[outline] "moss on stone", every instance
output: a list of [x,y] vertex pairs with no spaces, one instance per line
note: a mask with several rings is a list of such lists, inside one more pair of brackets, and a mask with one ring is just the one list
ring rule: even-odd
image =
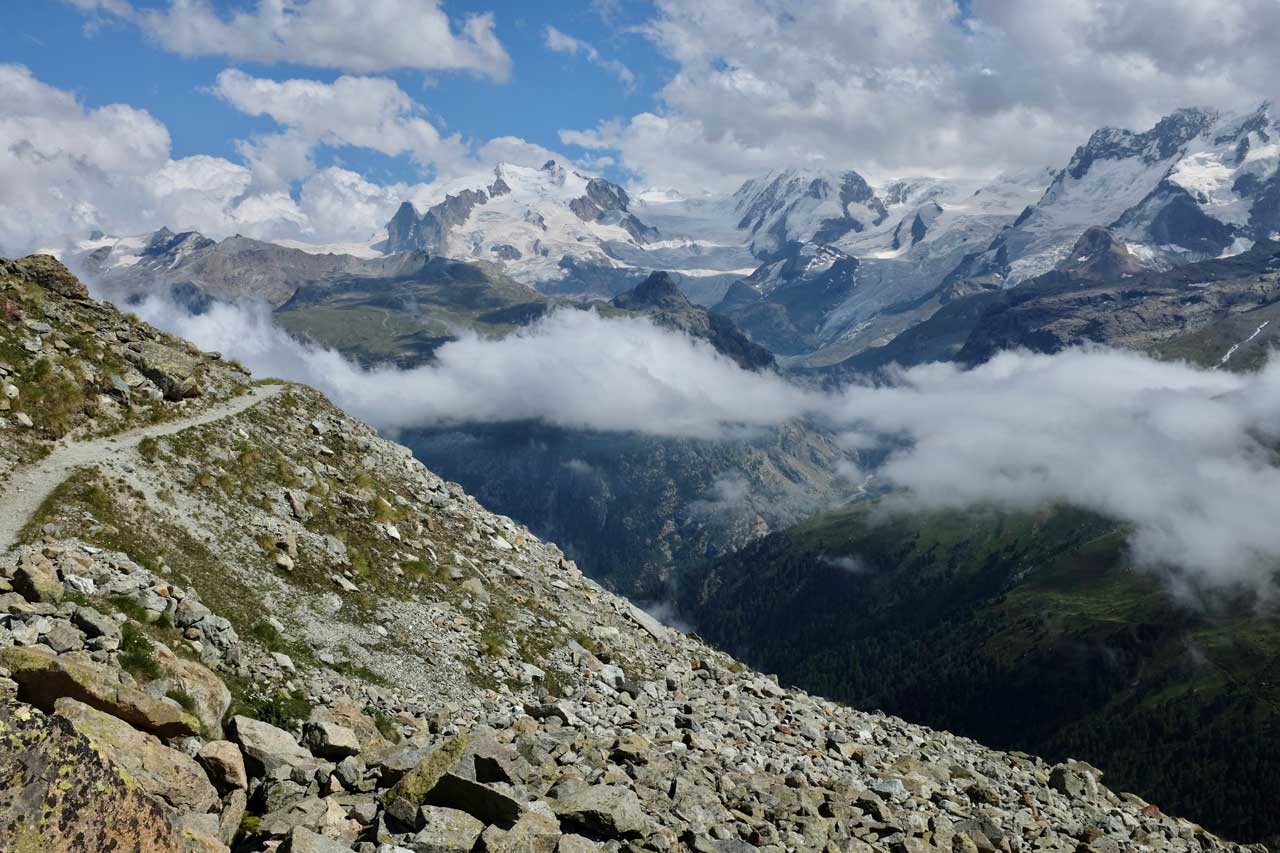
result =
[[383,797],[383,805],[394,817],[406,823],[410,822],[420,807],[424,804],[429,793],[439,782],[442,777],[459,763],[469,743],[469,737],[463,733],[452,738],[437,749],[424,756],[417,766],[396,783]]

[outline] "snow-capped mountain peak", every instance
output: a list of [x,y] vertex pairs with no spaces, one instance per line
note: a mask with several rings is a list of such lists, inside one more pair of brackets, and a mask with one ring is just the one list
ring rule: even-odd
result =
[[602,178],[587,175],[552,160],[537,168],[500,162],[492,170],[451,181],[436,190],[438,195],[422,214],[406,201],[387,225],[388,238],[383,250],[390,252],[418,249],[459,259],[488,261],[501,265],[516,278],[528,282],[544,282],[565,277],[565,262],[610,266],[618,265],[607,248],[614,243],[641,245],[659,238],[658,231],[629,212],[630,198],[623,188]]
[[776,255],[787,243],[813,241],[828,244],[851,232],[858,232],[882,224],[888,216],[886,206],[862,176],[853,170],[840,171],[800,169],[788,169],[772,172],[744,183],[733,195],[734,211],[739,217],[737,227],[751,234],[753,252],[760,257]]
[[1247,114],[1229,115],[1206,109],[1184,109],[1168,115],[1144,133],[1106,127],[1095,132],[1055,177],[1041,199],[1021,216],[1012,229],[1000,234],[987,250],[968,260],[957,277],[995,277],[1010,285],[1050,270],[1065,260],[1083,230],[1093,226],[1109,227],[1138,259],[1153,268],[1245,251],[1256,240],[1271,237],[1280,227],[1280,130],[1267,103]]

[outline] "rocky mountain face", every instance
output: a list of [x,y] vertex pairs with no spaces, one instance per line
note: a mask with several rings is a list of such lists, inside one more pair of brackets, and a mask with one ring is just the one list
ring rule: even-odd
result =
[[967,364],[982,362],[1001,349],[1023,347],[1042,352],[1056,352],[1073,345],[1097,343],[1149,351],[1159,350],[1163,343],[1203,329],[1231,315],[1258,314],[1260,323],[1268,318],[1257,313],[1280,301],[1280,242],[1260,241],[1250,251],[1230,258],[1185,265],[1162,272],[1146,272],[1092,280],[1069,270],[1047,274],[1008,292],[982,314],[957,357]]
[[889,211],[867,182],[855,171],[832,173],[797,170],[784,170],[747,181],[733,195],[734,212],[740,216],[737,227],[750,235],[752,252],[758,257],[768,259],[791,243],[833,244],[850,232],[860,233],[871,227],[879,226],[889,218]]
[[1108,229],[1098,226],[1093,226],[1085,231],[1077,241],[1071,252],[1057,267],[1057,271],[1069,274],[1073,279],[1085,281],[1099,281],[1114,280],[1136,275],[1144,271],[1144,267],[1131,250]]
[[164,228],[152,234],[130,238],[104,237],[82,243],[69,253],[68,262],[99,286],[123,297],[169,294],[178,301],[198,310],[210,300],[263,302],[274,308],[284,303],[302,286],[335,277],[397,277],[422,264],[425,255],[404,254],[386,257],[364,258],[346,254],[320,254],[238,236],[215,242],[193,231],[175,234]]
[[755,370],[773,367],[776,361],[770,351],[754,343],[738,329],[733,322],[702,307],[693,305],[667,273],[655,272],[635,288],[613,299],[610,304],[617,309],[650,317],[658,325],[685,333],[692,337],[706,340],[719,352],[729,357],[744,369]]
[[[929,316],[938,306],[938,292],[947,275],[967,256],[988,243],[1043,191],[1043,173],[1003,176],[988,182],[918,178],[898,180],[874,189],[856,176],[809,177],[805,182],[794,176],[747,184],[740,193],[751,215],[740,223],[772,235],[767,245],[754,236],[762,264],[742,281],[756,296],[736,284],[713,310],[731,317],[752,337],[799,367],[836,363],[872,346],[879,346]],[[839,186],[850,201],[841,204]]]
[[967,255],[976,252],[1042,192],[1046,178],[1038,174],[1010,177],[987,183],[923,178],[896,181],[877,189],[855,172],[787,170],[749,181],[730,196],[692,199],[651,193],[635,200],[617,185],[549,164],[538,170],[500,164],[493,173],[450,184],[445,198],[421,215],[407,203],[390,222],[384,250],[423,249],[457,258],[493,261],[510,275],[548,294],[613,296],[632,287],[652,270],[667,270],[693,300],[710,306],[719,301],[733,282],[744,278],[765,296],[780,284],[803,287],[823,272],[796,265],[796,256],[844,252],[874,268],[857,298],[810,309],[825,322],[816,343],[788,341],[787,349],[807,352],[834,343],[841,333],[890,305],[931,289]]
[[1001,233],[986,250],[967,259],[953,274],[952,278],[988,278],[1011,285],[1051,270],[1064,258],[1083,230],[1091,226],[1109,227],[1143,266],[1156,269],[1244,250],[1256,240],[1272,238],[1280,226],[1276,208],[1280,130],[1268,104],[1244,116],[1194,109],[1177,111],[1142,133],[1112,128],[1100,129],[1077,151],[1035,205],[1028,207],[1011,228]]
[[[667,271],[691,300],[735,318],[753,340],[801,368],[830,366],[887,343],[932,315],[958,293],[1011,287],[1066,265],[1082,233],[1105,228],[1128,255],[1124,270],[1160,269],[1237,253],[1280,232],[1280,132],[1269,105],[1243,116],[1196,109],[1177,111],[1143,133],[1106,127],[1093,134],[1064,167],[976,180],[911,177],[872,184],[853,170],[787,169],[747,181],[732,195],[699,197],[653,192],[633,196],[614,183],[550,162],[537,169],[508,164],[443,185],[422,212],[406,201],[386,225],[387,240],[366,245],[304,249],[236,238],[215,243],[193,233],[88,240],[73,249],[75,264],[96,280],[136,292],[166,288],[185,300],[252,296],[280,306],[302,285],[336,277],[395,278],[414,251],[487,266],[546,295],[610,299],[634,287],[653,271]],[[746,311],[746,295],[738,282],[756,291],[755,306]]]
[[1095,228],[1082,235],[1060,268],[1009,289],[958,283],[944,291],[937,311],[884,346],[869,349],[840,364],[815,372],[828,377],[847,377],[892,364],[911,365],[933,360],[958,360],[967,364],[979,364],[1003,349],[1016,348],[1052,353],[1072,346],[1102,344],[1141,350],[1161,357],[1180,358],[1206,366],[1256,367],[1273,339],[1272,319],[1280,314],[1279,243],[1264,239],[1242,254],[1155,271],[1138,267],[1131,251],[1109,231]]
[[[1107,128],[1097,131],[1061,171],[1007,177],[982,187],[928,179],[896,181],[873,189],[854,173],[780,173],[746,184],[735,197],[754,252],[763,263],[747,281],[761,296],[747,313],[742,289],[717,309],[735,317],[749,335],[800,366],[820,368],[882,346],[932,316],[958,294],[1005,288],[1077,264],[1082,256],[1071,256],[1083,233],[1102,228],[1126,256],[1117,266],[1093,268],[1087,275],[1116,277],[1239,253],[1257,241],[1274,238],[1280,226],[1276,217],[1280,154],[1277,125],[1268,105],[1244,116],[1202,110],[1181,110],[1143,133]],[[830,252],[839,252],[858,262],[841,292],[833,293],[827,273]]]
[[730,319],[754,340],[783,356],[803,355],[822,348],[826,323],[832,312],[844,305],[858,284],[859,261],[834,248],[816,244],[790,243],[776,260],[763,264],[750,276],[734,285],[712,310],[713,315]]
[[[230,407],[120,433],[123,423],[100,423],[116,440],[80,465],[84,442],[42,440],[40,462],[8,462],[5,483],[69,469],[68,479],[0,490],[0,517],[25,516],[0,545],[0,770],[12,783],[0,791],[0,842],[13,850],[300,851],[878,850],[1080,849],[1243,850],[1134,796],[1108,790],[1099,770],[1076,760],[1055,765],[793,691],[655,620],[586,579],[555,547],[483,507],[305,387],[261,383]],[[35,392],[27,374],[39,362],[96,361],[125,332],[170,346],[161,335],[72,290],[64,271],[27,259],[0,272],[6,329],[22,338],[33,315],[49,326],[38,349],[5,356],[20,400]],[[45,495],[29,512],[14,495]],[[4,419],[5,435],[29,428]]]
[[772,530],[783,529],[850,498],[859,486],[840,472],[852,456],[830,435],[799,422],[749,435],[711,439],[690,439],[564,429],[524,422],[409,431],[401,437],[430,467],[461,483],[487,505],[521,520],[545,537],[554,539],[593,576],[608,587],[648,602],[669,599],[677,567],[736,550]]

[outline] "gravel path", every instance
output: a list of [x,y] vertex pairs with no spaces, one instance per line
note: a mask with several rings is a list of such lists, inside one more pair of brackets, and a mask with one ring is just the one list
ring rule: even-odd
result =
[[192,427],[204,425],[236,415],[281,392],[284,385],[259,385],[246,394],[241,395],[190,418],[162,423],[98,439],[59,446],[48,456],[34,464],[15,472],[6,484],[0,498],[0,554],[14,547],[17,535],[46,497],[78,467],[95,464],[110,455],[133,449],[145,438],[171,435]]

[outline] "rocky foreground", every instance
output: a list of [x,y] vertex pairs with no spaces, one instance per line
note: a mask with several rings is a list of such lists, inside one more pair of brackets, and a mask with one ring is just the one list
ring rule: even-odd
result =
[[[1097,769],[1075,761],[1057,765],[797,693],[655,620],[588,580],[556,547],[497,516],[307,388],[285,386],[231,416],[121,446],[70,475],[23,525],[16,544],[0,562],[0,849],[23,851],[403,851],[770,850],[1244,850],[1131,795],[1108,791]],[[164,338],[73,291],[54,292],[13,264],[0,269],[5,331],[22,337],[40,322],[40,348],[9,351],[4,369],[21,400],[37,393],[21,381],[76,361],[93,382],[95,358]],[[190,401],[229,393],[216,357],[187,352]],[[162,406],[160,395],[118,394],[109,401],[123,430],[139,406]],[[0,443],[21,432],[38,459],[39,408],[28,426],[5,418]],[[102,343],[86,312],[143,340]],[[111,431],[100,414],[85,435]]]

